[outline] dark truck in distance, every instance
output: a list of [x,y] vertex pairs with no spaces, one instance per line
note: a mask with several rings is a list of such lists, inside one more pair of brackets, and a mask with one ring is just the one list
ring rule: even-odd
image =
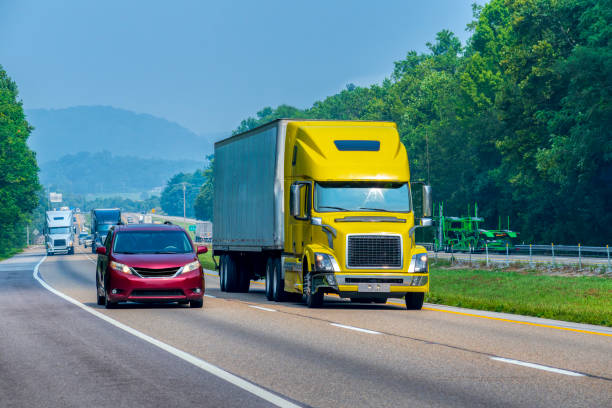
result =
[[121,211],[117,208],[112,209],[91,209],[91,225],[92,243],[91,245],[92,253],[96,253],[96,248],[99,246],[103,246],[106,236],[112,225],[120,224],[121,220]]

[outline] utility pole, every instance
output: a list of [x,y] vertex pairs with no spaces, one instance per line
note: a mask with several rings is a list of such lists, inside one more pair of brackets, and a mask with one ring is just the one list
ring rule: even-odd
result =
[[183,191],[183,214],[184,222],[186,225],[186,183],[184,182],[182,183]]

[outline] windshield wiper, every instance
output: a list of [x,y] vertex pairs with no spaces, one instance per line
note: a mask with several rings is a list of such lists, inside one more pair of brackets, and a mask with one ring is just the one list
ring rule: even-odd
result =
[[386,212],[390,212],[390,211],[386,209],[376,208],[360,207],[358,208],[360,209],[376,211]]
[[176,254],[180,252],[175,251],[156,251],[152,253],[157,254]]
[[320,206],[317,208],[324,208],[335,209],[341,211],[349,211],[348,209],[340,207],[330,206]]
[[121,254],[137,254],[137,252],[122,251],[120,252],[116,252],[114,253]]

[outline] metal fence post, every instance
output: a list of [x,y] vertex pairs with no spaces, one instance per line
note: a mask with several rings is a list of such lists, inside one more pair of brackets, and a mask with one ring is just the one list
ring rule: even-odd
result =
[[529,244],[529,263],[531,267],[533,267],[532,256],[532,244]]
[[553,267],[555,266],[555,262],[554,247],[554,243],[551,243],[552,262]]
[[509,245],[506,241],[506,258],[508,265],[509,263]]
[[608,270],[609,272],[612,268],[611,267],[610,254],[609,245],[606,245],[607,258],[608,264]]
[[453,246],[455,245],[451,244],[451,265],[453,264],[454,260],[454,250]]
[[486,254],[486,265],[488,268],[489,264],[489,259],[488,244],[485,244]]
[[582,269],[581,254],[581,245],[582,244],[578,243],[578,247],[579,261],[579,267],[580,271]]
[[472,247],[470,243],[469,246],[469,263],[471,267],[472,265],[472,259],[471,261],[472,253]]

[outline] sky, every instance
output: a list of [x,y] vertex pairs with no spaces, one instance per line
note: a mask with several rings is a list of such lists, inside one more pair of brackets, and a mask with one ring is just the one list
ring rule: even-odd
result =
[[200,134],[227,132],[236,128],[242,120],[264,107],[285,104],[303,108],[338,92],[349,83],[365,86],[380,82],[393,71],[393,62],[402,59],[409,50],[426,51],[426,42],[435,40],[435,34],[442,29],[450,29],[464,42],[469,36],[464,27],[472,18],[471,0],[394,0],[224,1],[83,0],[67,1],[0,0],[0,64],[17,83],[25,108],[61,108],[84,105],[106,105],[161,117],[178,123]]

